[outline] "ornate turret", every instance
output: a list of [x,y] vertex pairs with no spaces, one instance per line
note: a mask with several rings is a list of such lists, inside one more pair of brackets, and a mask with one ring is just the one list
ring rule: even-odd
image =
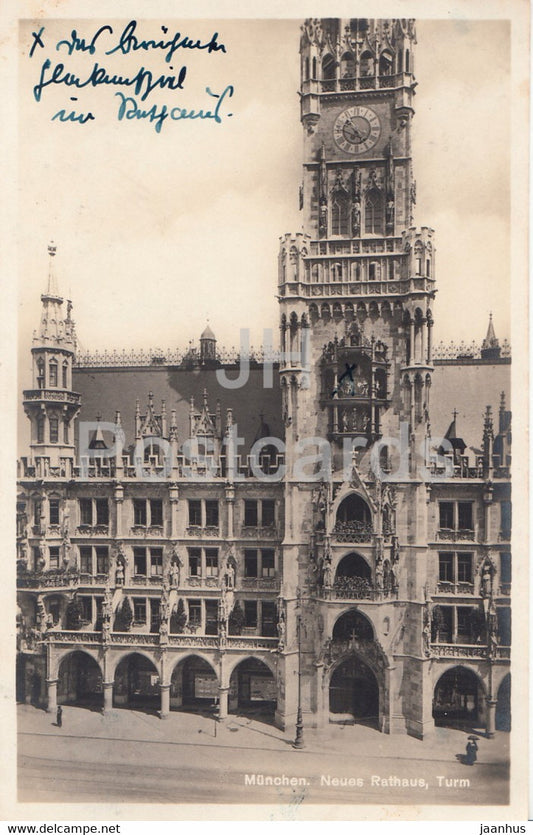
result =
[[216,363],[216,347],[217,341],[215,336],[208,323],[200,337],[200,361],[201,365],[212,364]]
[[492,313],[490,313],[487,333],[485,338],[482,343],[481,354],[482,359],[500,359],[501,350],[498,339],[496,337],[493,324]]
[[41,297],[42,307],[39,331],[34,334],[32,352],[33,388],[23,392],[25,411],[31,422],[31,441],[30,446],[35,465],[40,475],[46,475],[49,467],[58,468],[63,475],[74,461],[74,429],[73,422],[80,408],[80,396],[72,391],[72,372],[76,347],[74,323],[71,317],[72,303],[67,301],[66,316],[63,311],[64,299],[59,293],[55,270],[56,246],[52,243],[48,248],[49,266],[46,292]]

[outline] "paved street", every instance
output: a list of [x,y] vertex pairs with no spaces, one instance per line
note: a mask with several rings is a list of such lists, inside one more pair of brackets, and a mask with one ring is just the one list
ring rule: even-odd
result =
[[24,704],[18,707],[19,757],[19,802],[130,802],[179,803],[221,802],[282,804],[321,803],[499,804],[508,802],[508,734],[499,733],[493,741],[480,738],[478,762],[470,768],[456,759],[465,749],[467,732],[437,728],[432,738],[420,742],[409,737],[384,735],[363,726],[329,726],[326,731],[305,731],[306,748],[298,752],[291,747],[291,736],[257,720],[235,715],[217,724],[207,716],[173,712],[167,721],[139,711],[119,710],[107,717],[83,708],[64,707],[62,729],[55,727],[55,717]]

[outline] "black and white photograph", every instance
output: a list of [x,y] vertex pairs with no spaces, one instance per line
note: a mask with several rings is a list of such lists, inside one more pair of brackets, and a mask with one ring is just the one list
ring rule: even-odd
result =
[[5,628],[14,689],[5,698],[15,741],[11,819],[136,819],[138,814],[163,820],[244,816],[260,819],[381,820],[393,812],[400,818],[527,820],[527,653],[528,518],[527,513],[527,4],[516,3],[426,8],[417,3],[363,4],[296,4],[274,9],[169,9],[46,3],[16,15],[13,32],[16,75],[13,218],[15,274],[10,282],[13,377],[2,393],[13,412],[13,469],[2,478],[13,501],[4,512],[6,562],[12,563],[2,598],[16,623]]

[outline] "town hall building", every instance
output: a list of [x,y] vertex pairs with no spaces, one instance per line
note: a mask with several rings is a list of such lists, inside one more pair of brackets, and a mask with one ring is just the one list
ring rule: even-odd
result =
[[[499,345],[492,320],[480,349],[465,346],[449,351],[433,343],[437,266],[434,230],[413,225],[416,188],[413,165],[415,28],[413,20],[307,20],[301,28],[301,120],[303,132],[302,232],[281,237],[278,266],[280,346],[270,354],[224,355],[209,325],[195,347],[182,354],[83,354],[78,350],[71,303],[62,297],[55,273],[56,247],[49,248],[50,270],[32,348],[33,384],[23,395],[23,408],[31,426],[30,450],[20,461],[17,504],[17,698],[55,711],[58,704],[97,705],[103,710],[155,707],[163,720],[173,711],[216,709],[220,718],[247,712],[275,723],[303,745],[304,727],[327,727],[329,723],[368,724],[380,732],[426,737],[438,724],[458,723],[493,734],[510,729],[511,563],[511,435],[509,347]],[[247,363],[242,386],[229,385]],[[481,415],[461,424],[464,411]]]

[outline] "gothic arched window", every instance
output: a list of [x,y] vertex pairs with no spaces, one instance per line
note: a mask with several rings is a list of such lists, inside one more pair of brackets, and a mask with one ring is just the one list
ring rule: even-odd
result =
[[37,361],[37,385],[39,389],[45,389],[45,365],[43,359],[39,358]]
[[353,53],[345,53],[341,60],[341,78],[353,78],[355,75],[355,59]]
[[373,67],[373,58],[370,52],[366,52],[361,55],[360,66],[360,77],[367,77],[373,75],[374,72]]
[[57,387],[58,381],[58,365],[56,360],[52,359],[49,363],[49,383],[50,387]]
[[347,236],[349,233],[349,202],[347,192],[339,191],[333,195],[331,217],[332,215],[332,234]]
[[331,55],[326,55],[322,62],[322,76],[323,80],[334,80],[336,76],[336,63],[334,59]]
[[371,189],[366,196],[365,205],[365,234],[383,234],[383,225],[384,213],[383,198],[378,189]]

